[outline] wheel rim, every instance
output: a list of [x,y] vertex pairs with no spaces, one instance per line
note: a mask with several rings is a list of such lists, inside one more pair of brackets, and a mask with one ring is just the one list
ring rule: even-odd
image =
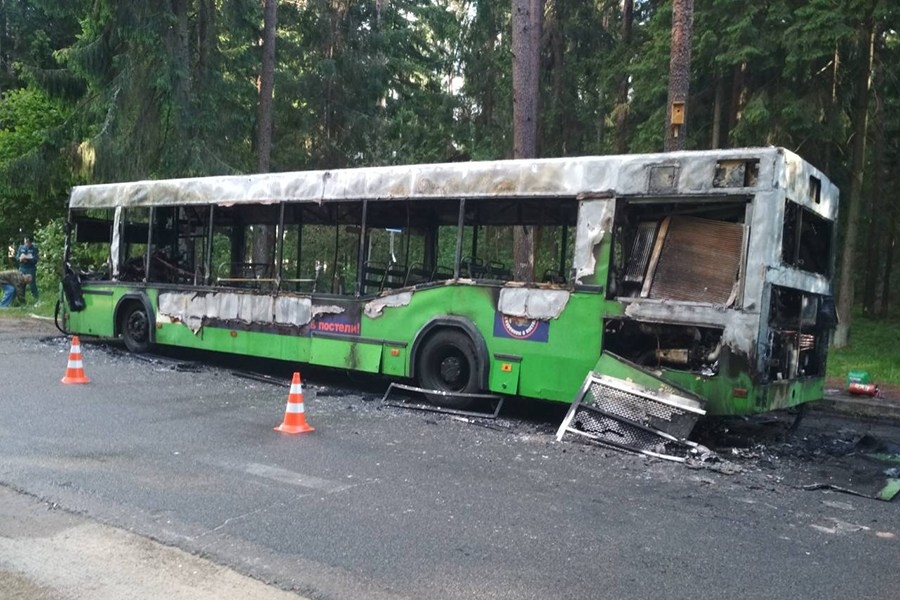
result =
[[147,317],[142,310],[135,310],[129,317],[127,323],[127,333],[130,338],[137,342],[142,342],[147,339],[148,325]]
[[446,353],[440,361],[437,374],[443,388],[448,391],[459,391],[465,389],[469,379],[469,366],[464,357],[460,354],[451,350]]

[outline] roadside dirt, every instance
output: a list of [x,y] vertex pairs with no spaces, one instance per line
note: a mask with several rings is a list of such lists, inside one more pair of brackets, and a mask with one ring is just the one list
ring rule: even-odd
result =
[[57,334],[62,335],[55,326],[52,317],[44,317],[32,316],[24,317],[18,313],[11,313],[0,310],[0,331],[9,332],[17,331],[28,332],[40,332],[48,334]]
[[0,487],[0,597],[19,600],[117,600],[130,599],[153,600],[297,600],[300,596],[274,588],[198,557],[123,530],[93,522],[4,487]]

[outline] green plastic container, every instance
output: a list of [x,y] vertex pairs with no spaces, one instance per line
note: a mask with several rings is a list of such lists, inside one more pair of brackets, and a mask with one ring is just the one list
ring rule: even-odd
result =
[[870,380],[868,372],[862,371],[853,370],[848,373],[846,382],[848,387],[852,384],[868,384]]

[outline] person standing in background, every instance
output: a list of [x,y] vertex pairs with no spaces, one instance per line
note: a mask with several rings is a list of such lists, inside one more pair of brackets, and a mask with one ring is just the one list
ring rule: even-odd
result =
[[25,275],[30,275],[30,284],[29,288],[36,302],[38,299],[38,290],[36,282],[36,266],[39,259],[39,252],[37,247],[33,245],[30,234],[24,237],[24,243],[18,247],[16,254],[19,272]]

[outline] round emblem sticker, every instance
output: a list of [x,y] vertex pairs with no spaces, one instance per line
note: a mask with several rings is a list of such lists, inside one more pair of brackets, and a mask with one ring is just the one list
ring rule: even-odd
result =
[[528,318],[502,315],[502,325],[506,333],[512,337],[518,339],[526,339],[530,337],[537,331],[539,322]]

